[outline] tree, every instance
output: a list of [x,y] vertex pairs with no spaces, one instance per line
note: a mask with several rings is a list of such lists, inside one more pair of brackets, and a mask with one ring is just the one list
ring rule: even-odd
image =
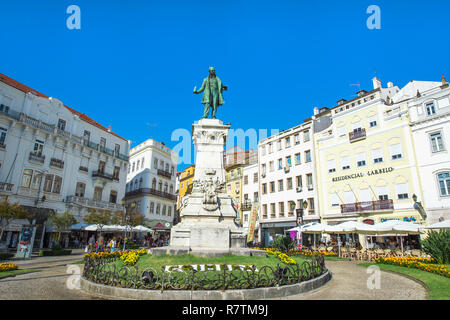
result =
[[430,255],[440,264],[446,264],[450,263],[450,230],[445,230],[443,229],[438,232],[436,231],[428,231],[427,238],[422,241],[422,245],[423,251]]
[[[145,216],[137,212],[134,210],[130,210],[130,212],[128,212],[129,219],[128,224],[129,225],[133,227],[140,225],[143,223]],[[114,224],[123,225],[127,225],[126,215],[128,215],[123,211],[118,211],[112,218],[112,223]]]
[[17,203],[10,204],[9,202],[5,201],[4,201],[0,203],[0,225],[1,229],[0,234],[0,239],[2,238],[3,234],[4,231],[12,220],[21,219],[28,219],[30,218],[30,214],[21,206]]
[[84,217],[84,221],[88,224],[94,224],[98,225],[99,229],[100,234],[101,233],[103,226],[111,224],[112,218],[111,212],[108,210],[101,210],[97,212],[95,209],[92,209],[90,213],[86,216]]
[[75,218],[69,213],[66,211],[62,214],[64,215],[59,215],[55,214],[50,217],[50,221],[53,226],[58,233],[58,242],[60,241],[61,233],[77,222]]

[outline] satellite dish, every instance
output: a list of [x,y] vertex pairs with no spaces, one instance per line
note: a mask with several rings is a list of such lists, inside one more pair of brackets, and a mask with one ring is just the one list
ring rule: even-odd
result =
[[168,223],[165,223],[166,228],[167,227],[170,227],[170,223],[166,222]]

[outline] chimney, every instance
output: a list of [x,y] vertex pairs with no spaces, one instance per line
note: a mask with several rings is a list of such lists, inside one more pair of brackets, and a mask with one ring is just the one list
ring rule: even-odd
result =
[[112,126],[110,126],[112,125],[108,126],[108,132],[111,132],[112,130]]
[[380,79],[379,79],[376,77],[375,77],[372,79],[373,83],[374,90],[380,88],[381,88],[381,83]]
[[316,106],[314,109],[314,115],[315,115],[319,114],[319,110]]
[[393,82],[389,81],[387,84],[388,89],[389,88],[392,88],[393,86]]

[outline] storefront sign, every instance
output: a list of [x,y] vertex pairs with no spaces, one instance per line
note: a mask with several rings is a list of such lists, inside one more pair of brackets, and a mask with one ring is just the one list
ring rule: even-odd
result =
[[372,219],[365,219],[361,222],[371,225],[374,225],[374,220]]
[[398,218],[399,217],[393,218],[382,218],[381,217],[380,222],[383,222],[391,220],[396,220],[410,222],[415,222],[417,221],[416,217],[412,216],[409,217],[405,216],[406,217]]
[[333,182],[351,179],[360,178],[365,176],[365,175],[369,176],[379,174],[389,173],[393,171],[395,169],[392,167],[387,167],[389,168],[378,169],[367,171],[366,173],[362,172],[353,174],[352,175],[348,175],[332,178],[332,180]]
[[254,236],[255,238],[254,232],[255,234],[255,228],[257,217],[258,207],[258,203],[254,202],[255,203],[252,203],[251,213],[249,219],[249,224],[247,238],[247,242],[251,242],[254,241]]

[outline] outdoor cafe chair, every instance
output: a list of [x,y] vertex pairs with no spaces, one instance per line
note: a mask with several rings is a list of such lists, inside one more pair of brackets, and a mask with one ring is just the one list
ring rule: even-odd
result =
[[384,249],[384,257],[388,257],[392,256],[392,250],[390,249]]
[[350,248],[349,252],[348,253],[349,257],[352,259],[356,259],[357,255],[357,251],[356,248]]
[[347,248],[343,247],[341,249],[341,257],[345,258],[346,257],[348,256],[347,252]]
[[325,246],[321,246],[320,248],[319,246],[319,251],[321,252],[325,252],[326,251],[326,247]]
[[334,248],[331,246],[330,246],[326,248],[327,252],[332,252]]
[[362,249],[357,251],[357,259],[360,260],[365,260],[367,257],[367,249],[363,249],[365,248]]

